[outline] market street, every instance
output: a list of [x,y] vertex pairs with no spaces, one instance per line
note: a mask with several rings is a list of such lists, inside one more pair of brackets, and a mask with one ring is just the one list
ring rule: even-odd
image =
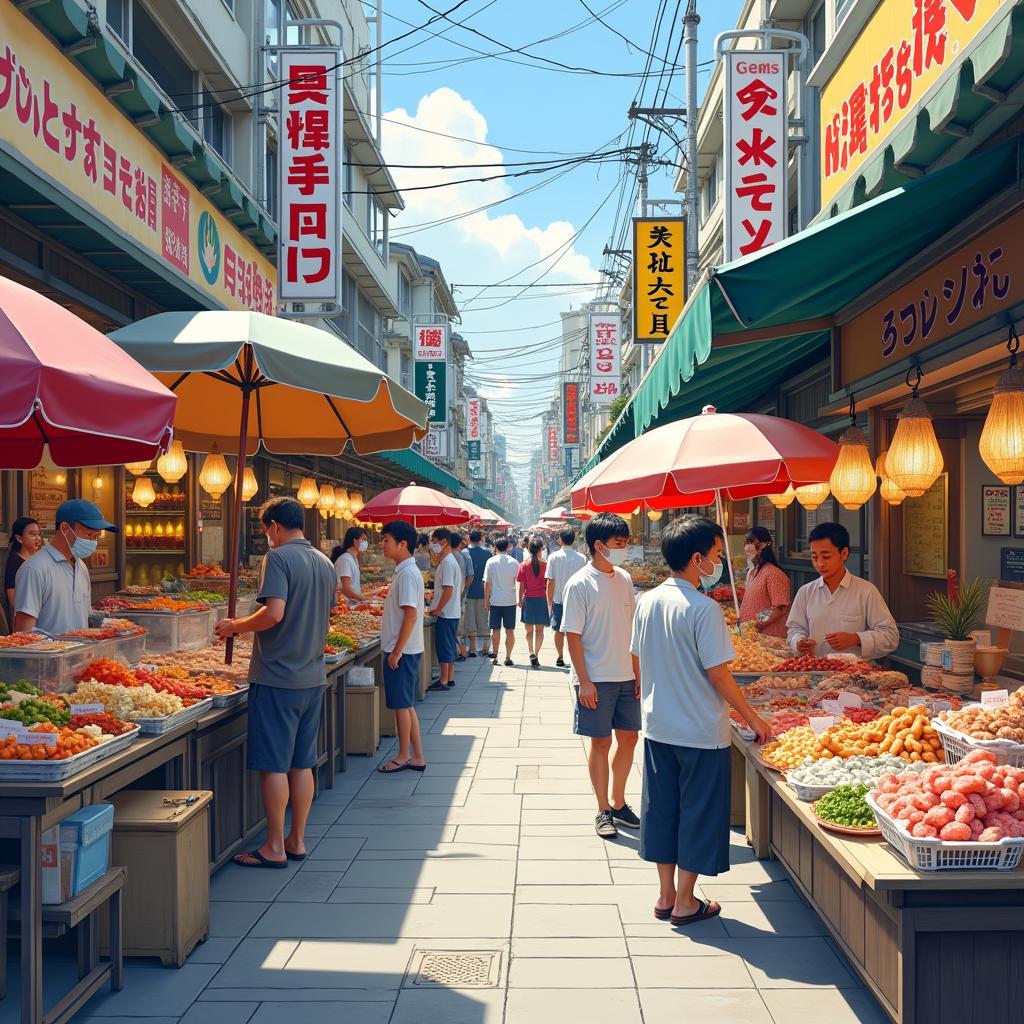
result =
[[[313,806],[310,858],[281,872],[227,866],[212,878],[211,936],[178,972],[139,959],[128,962],[123,992],[95,996],[80,1019],[110,1020],[112,1024],[328,1024],[347,1021],[360,1024],[557,1024],[586,1019],[624,1024],[701,1024],[883,1021],[875,1003],[838,958],[818,918],[795,893],[777,862],[755,860],[738,829],[733,834],[732,870],[715,881],[701,881],[701,891],[723,905],[722,917],[678,930],[654,920],[651,910],[657,891],[653,866],[638,861],[636,836],[623,832],[615,843],[596,838],[583,743],[571,734],[572,705],[567,672],[553,668],[554,653],[549,638],[540,669],[492,667],[484,658],[459,663],[455,692],[430,695],[420,706],[429,771],[392,778],[374,772],[390,750],[387,740],[373,758],[351,757],[334,790],[322,792]],[[419,988],[409,972],[418,951],[461,951],[500,955],[496,986]],[[0,1010],[0,1021],[16,1020],[17,993],[12,991]],[[640,775],[635,771],[628,800],[640,809]],[[46,981],[57,986],[63,973],[48,961]]]

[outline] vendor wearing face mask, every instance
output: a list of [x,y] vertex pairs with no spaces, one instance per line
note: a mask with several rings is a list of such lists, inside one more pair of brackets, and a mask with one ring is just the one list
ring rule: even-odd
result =
[[337,586],[348,600],[353,603],[358,603],[362,600],[360,570],[360,556],[368,549],[368,535],[366,530],[358,527],[350,527],[346,532],[342,545],[343,551],[335,563]]
[[107,522],[95,504],[83,499],[72,499],[61,504],[56,513],[56,532],[51,542],[20,568],[16,580],[14,631],[28,631],[37,628],[51,635],[87,628],[92,595],[89,570],[85,562],[95,551],[101,531],[117,532],[117,527]]
[[783,638],[787,637],[786,618],[791,602],[791,591],[789,578],[779,565],[774,549],[770,532],[763,527],[754,527],[746,533],[744,549],[748,562],[749,569],[746,579],[744,595],[739,611],[739,622],[753,621],[758,631],[764,634]]

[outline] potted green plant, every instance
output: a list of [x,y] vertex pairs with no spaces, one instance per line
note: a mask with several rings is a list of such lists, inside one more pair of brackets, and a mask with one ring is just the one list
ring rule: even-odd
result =
[[973,675],[975,640],[970,634],[981,625],[987,604],[988,583],[980,578],[976,578],[962,587],[952,586],[946,594],[936,593],[929,595],[928,605],[932,620],[945,636],[944,646],[949,653],[948,659],[944,659],[944,667],[959,675]]

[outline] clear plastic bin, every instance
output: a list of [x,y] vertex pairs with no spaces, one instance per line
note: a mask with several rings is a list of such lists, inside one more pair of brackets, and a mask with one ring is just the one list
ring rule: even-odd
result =
[[84,644],[65,651],[32,653],[30,647],[0,649],[0,682],[15,683],[22,680],[49,692],[71,692],[74,688],[76,674],[95,658],[106,656],[109,640],[96,644]]
[[178,650],[194,650],[207,646],[210,640],[210,610],[175,613],[136,610],[122,613],[118,616],[142,625],[148,632],[145,642],[145,651],[152,653],[166,653]]

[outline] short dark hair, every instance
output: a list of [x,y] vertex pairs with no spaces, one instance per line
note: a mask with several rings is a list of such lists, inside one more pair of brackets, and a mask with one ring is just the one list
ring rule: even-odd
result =
[[509,538],[502,536],[497,538],[494,543],[495,549],[500,552],[504,552],[508,550],[509,546]]
[[673,572],[683,571],[696,552],[705,557],[714,546],[716,539],[724,539],[724,533],[719,525],[704,517],[695,517],[688,519],[678,519],[669,524],[662,533],[661,542],[661,553],[666,563]]
[[455,531],[450,531],[449,543],[453,550],[457,550],[463,543],[463,538],[461,534]]
[[287,497],[277,497],[269,500],[262,505],[260,512],[261,522],[267,527],[276,522],[285,530],[299,530],[304,528],[305,522],[305,512],[301,504],[293,498]]
[[849,549],[851,545],[849,532],[846,527],[838,523],[830,522],[817,524],[808,536],[808,542],[830,540],[838,550]]
[[605,543],[614,537],[623,537],[628,539],[630,535],[630,529],[628,523],[621,517],[613,513],[599,513],[589,520],[585,529],[585,539],[591,555],[595,554],[597,542]]
[[16,519],[12,525],[9,542],[9,547],[11,552],[19,551],[21,546],[16,537],[23,535],[25,530],[31,525],[39,525],[38,519],[27,516],[23,516]]
[[426,545],[429,543],[429,539],[427,533],[418,533],[416,541],[417,545]]
[[560,539],[566,546],[575,544],[576,535],[574,530],[570,528],[565,528],[560,531],[559,536]]
[[418,537],[415,529],[410,523],[400,520],[396,520],[385,523],[381,531],[382,536],[388,535],[398,544],[405,542],[408,551],[412,552],[417,543]]
[[469,538],[470,542],[476,544],[480,543],[482,537],[482,533],[478,530],[472,530],[469,534]]
[[431,534],[431,539],[442,543],[447,542],[451,543],[452,536],[452,532],[444,527],[440,527],[433,530]]

